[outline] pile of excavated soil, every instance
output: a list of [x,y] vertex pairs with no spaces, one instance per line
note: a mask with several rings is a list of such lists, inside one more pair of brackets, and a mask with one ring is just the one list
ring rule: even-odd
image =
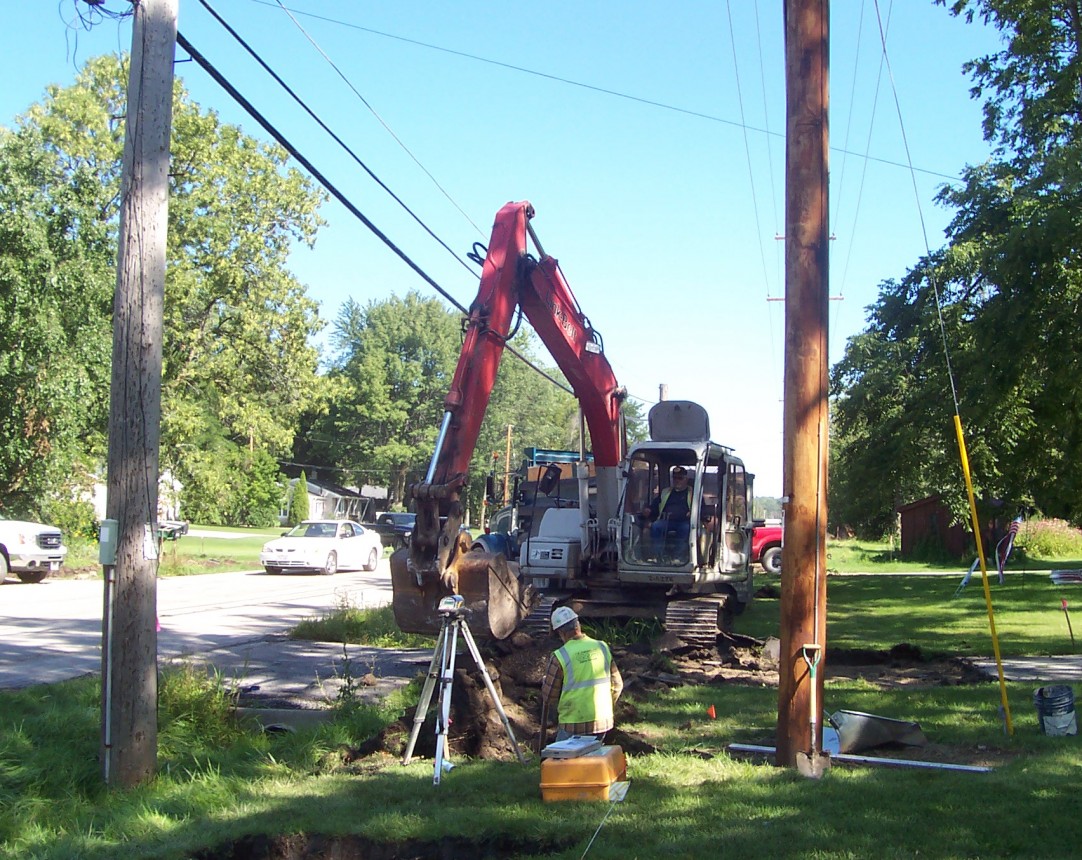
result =
[[[662,689],[688,685],[733,685],[778,686],[777,640],[760,641],[740,635],[720,634],[715,647],[692,646],[667,633],[651,645],[612,648],[626,686],[616,709],[617,728],[607,739],[632,752],[651,752],[651,745],[619,728],[636,717],[635,702]],[[540,688],[549,658],[558,643],[553,635],[536,639],[518,632],[507,641],[482,644],[482,658],[517,741],[537,751],[540,737]],[[975,683],[986,679],[962,660],[926,660],[918,648],[904,643],[886,651],[831,651],[824,672],[826,678],[860,678],[883,689]],[[515,756],[497,709],[471,656],[466,652],[457,655],[452,691],[448,740],[450,756],[508,760]],[[412,708],[397,722],[346,755],[347,762],[375,754],[402,757],[417,716]],[[415,744],[413,756],[431,758],[435,752],[438,682]]]

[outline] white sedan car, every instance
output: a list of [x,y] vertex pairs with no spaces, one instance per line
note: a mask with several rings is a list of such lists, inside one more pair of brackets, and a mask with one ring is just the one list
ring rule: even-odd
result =
[[378,533],[350,520],[307,520],[299,524],[279,538],[270,541],[264,545],[260,554],[260,562],[269,575],[288,571],[319,571],[331,575],[340,570],[375,570],[382,555],[382,544]]

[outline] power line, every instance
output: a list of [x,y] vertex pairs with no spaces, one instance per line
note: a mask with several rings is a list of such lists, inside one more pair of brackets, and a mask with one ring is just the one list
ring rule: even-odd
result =
[[742,122],[744,145],[749,177],[756,234],[758,238],[758,242],[765,286],[768,297],[770,293],[770,285],[765,253],[758,203],[754,172],[747,130],[747,126],[743,124],[744,116],[744,109],[732,16],[731,3],[726,0],[726,6],[729,28],[730,42],[733,49],[733,61],[737,100]]
[[[468,310],[446,291],[368,218],[271,123],[178,31],[177,44],[255,120],[332,195],[420,277],[463,314],[468,315]],[[525,358],[521,353],[506,342],[505,349],[545,379],[568,393],[574,394],[573,390],[563,384]]]
[[467,221],[479,235],[485,235],[476,224],[443,187],[430,171],[426,168],[357,89],[349,79],[323,50],[320,46],[304,28],[292,13],[282,2],[278,0],[278,5],[311,44],[335,72],[372,114],[403,150],[432,182],[441,193]]
[[231,96],[258,123],[329,192],[419,276],[449,302],[463,313],[467,313],[466,309],[433,279],[368,218],[271,123],[178,31],[177,42],[203,70]]
[[476,272],[423,222],[402,199],[391,190],[364,162],[296,93],[262,58],[205,0],[200,0],[201,4],[242,47],[344,151],[388,194],[434,239],[452,255],[467,271],[476,276]]
[[[421,41],[310,12],[292,9],[291,12],[347,28],[437,51],[583,89],[653,107],[783,139],[785,133],[777,132],[710,114],[563,77],[540,71]],[[862,158],[871,161],[918,172],[954,182],[961,182],[959,176],[913,167],[901,162],[831,147],[831,151]],[[278,7],[278,0],[250,0],[255,4]]]

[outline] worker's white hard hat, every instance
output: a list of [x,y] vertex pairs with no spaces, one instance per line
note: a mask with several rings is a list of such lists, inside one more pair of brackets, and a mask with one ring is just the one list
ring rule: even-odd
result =
[[552,612],[551,621],[553,631],[578,619],[578,615],[568,606],[559,606]]

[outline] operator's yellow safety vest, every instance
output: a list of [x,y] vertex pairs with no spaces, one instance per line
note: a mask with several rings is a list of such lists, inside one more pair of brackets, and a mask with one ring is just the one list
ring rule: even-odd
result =
[[[665,509],[667,503],[673,491],[673,487],[668,487],[661,492],[658,516],[660,516]],[[687,495],[688,508],[690,512],[691,502],[691,488],[690,484],[684,491]]]
[[560,724],[592,722],[596,721],[611,725],[613,718],[613,706],[610,682],[612,655],[606,643],[586,637],[568,640],[555,654],[563,671],[563,683],[558,709],[558,719]]

